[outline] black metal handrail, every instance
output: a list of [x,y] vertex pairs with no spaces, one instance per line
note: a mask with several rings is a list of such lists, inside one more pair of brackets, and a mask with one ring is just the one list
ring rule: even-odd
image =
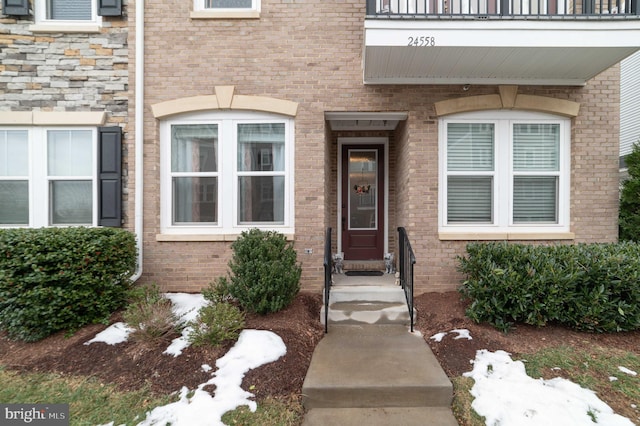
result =
[[414,330],[414,267],[416,260],[410,243],[407,234],[405,227],[398,227],[399,241],[399,274],[400,284],[404,291],[409,312],[411,328],[412,333]]
[[406,17],[448,17],[453,18],[474,17],[478,18],[503,17],[529,19],[547,19],[551,17],[555,19],[570,19],[596,17],[603,19],[628,18],[640,18],[639,0],[367,0],[366,14],[377,18]]
[[332,282],[331,276],[332,272],[331,239],[332,229],[329,227],[326,231],[325,237],[324,256],[324,301],[325,313],[324,311],[325,319],[325,333],[328,333],[328,323],[329,303],[329,299]]

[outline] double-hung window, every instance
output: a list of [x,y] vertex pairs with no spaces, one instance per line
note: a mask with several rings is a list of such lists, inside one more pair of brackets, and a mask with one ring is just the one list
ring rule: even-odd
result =
[[29,128],[31,129],[0,129],[0,226],[11,226],[95,225],[97,221],[96,214],[96,154],[96,129],[87,128],[65,129]]
[[543,114],[498,111],[462,114],[440,120],[440,232],[483,233],[510,233],[515,234],[569,232],[570,121],[566,119]]
[[292,196],[293,120],[270,114],[218,112],[195,114],[161,123],[162,168],[161,183],[162,190],[161,225],[164,234],[236,234],[246,229],[254,227],[277,230],[286,233],[293,232]]
[[218,16],[225,17],[235,17],[240,18],[245,17],[250,18],[259,16],[261,1],[259,0],[194,0],[194,10],[196,13],[195,17],[214,17]]
[[35,0],[35,13],[37,25],[65,26],[67,29],[72,30],[74,26],[88,25],[99,25],[101,21],[97,13],[97,0]]

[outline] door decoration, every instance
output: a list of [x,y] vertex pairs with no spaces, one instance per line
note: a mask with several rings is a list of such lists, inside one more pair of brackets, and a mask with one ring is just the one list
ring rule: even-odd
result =
[[[358,184],[354,185],[354,191],[359,195],[368,194],[371,188],[371,185],[366,183],[361,183],[363,184]],[[364,173],[364,163],[361,170],[361,182],[365,182]]]

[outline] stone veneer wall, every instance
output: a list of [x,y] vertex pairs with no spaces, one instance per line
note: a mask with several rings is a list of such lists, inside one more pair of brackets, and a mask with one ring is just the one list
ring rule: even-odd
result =
[[30,32],[29,26],[33,24],[33,16],[26,18],[0,16],[0,99],[0,111],[106,111],[108,115],[107,123],[127,125],[128,76],[127,17],[103,18],[101,33]]

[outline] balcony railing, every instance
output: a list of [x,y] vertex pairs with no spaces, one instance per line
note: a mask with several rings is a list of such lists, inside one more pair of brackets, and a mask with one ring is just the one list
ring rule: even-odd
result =
[[367,0],[367,13],[368,17],[385,18],[417,18],[421,17],[480,18],[504,17],[528,19],[533,18],[575,19],[580,18],[600,18],[619,19],[629,17],[638,18],[640,14],[638,4],[640,0],[474,0]]

